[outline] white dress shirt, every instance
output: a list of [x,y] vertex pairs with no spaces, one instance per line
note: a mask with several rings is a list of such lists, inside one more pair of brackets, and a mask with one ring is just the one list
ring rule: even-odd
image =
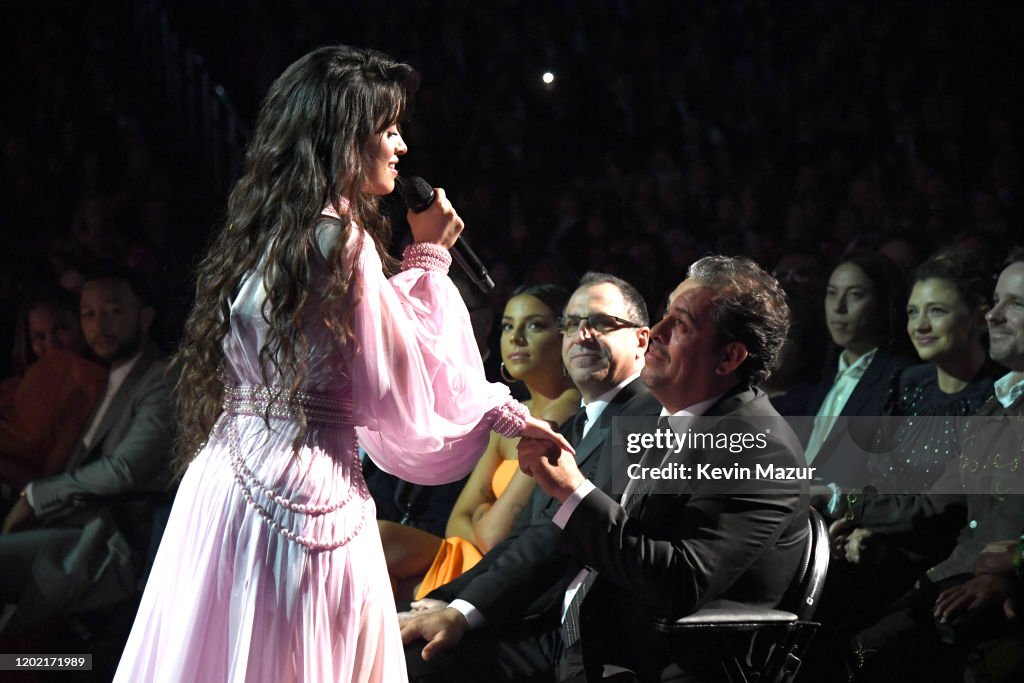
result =
[[[584,498],[597,487],[591,482],[585,479],[562,504],[552,520],[559,528],[564,529],[572,514]],[[661,417],[670,417],[670,423],[672,417],[700,417],[715,403],[723,396],[719,395],[712,398],[671,414],[664,407],[661,412]],[[581,585],[591,570],[585,566],[573,579],[567,588],[563,601],[561,619],[563,620],[573,598]],[[620,499],[620,505],[624,505],[629,492],[624,492]]]
[[864,354],[851,364],[847,361],[845,352],[840,354],[836,378],[817,413],[805,452],[806,464],[811,465],[835,425],[845,406],[877,352],[877,348]]

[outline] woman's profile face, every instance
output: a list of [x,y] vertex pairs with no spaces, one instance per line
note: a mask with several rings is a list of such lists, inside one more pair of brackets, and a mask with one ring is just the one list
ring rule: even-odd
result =
[[861,268],[852,263],[843,263],[834,270],[829,279],[825,299],[825,313],[829,332],[834,342],[842,348],[857,354],[865,353],[878,345],[880,328],[878,300],[875,286]]
[[372,161],[366,171],[366,180],[364,191],[369,194],[378,195],[387,195],[393,191],[398,173],[397,167],[400,157],[406,153],[408,149],[402,137],[397,124],[393,124],[380,134],[370,147]]
[[561,351],[562,337],[558,329],[555,314],[542,301],[531,295],[523,294],[511,298],[506,304],[501,321],[501,356],[507,371],[512,377],[529,382],[530,375],[559,376],[563,373]]
[[956,357],[968,352],[975,327],[976,319],[981,321],[984,310],[972,311],[952,281],[942,278],[929,278],[915,283],[907,305],[907,332],[921,360],[927,362],[937,362]]
[[79,322],[72,313],[49,305],[44,304],[35,307],[28,313],[28,333],[32,350],[37,358],[43,358],[51,352],[58,349],[65,349],[79,351],[82,345],[82,338]]

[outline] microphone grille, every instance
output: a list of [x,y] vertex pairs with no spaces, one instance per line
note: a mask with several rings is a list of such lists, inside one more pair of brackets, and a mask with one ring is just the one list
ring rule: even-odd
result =
[[398,177],[398,188],[407,207],[415,213],[422,212],[432,204],[435,198],[435,193],[432,187],[428,182],[418,176]]

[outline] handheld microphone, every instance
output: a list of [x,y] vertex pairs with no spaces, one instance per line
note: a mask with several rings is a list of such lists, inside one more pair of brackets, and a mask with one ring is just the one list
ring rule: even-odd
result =
[[[460,237],[450,249],[453,258],[467,275],[483,292],[487,293],[495,289],[495,284],[489,275],[487,268],[483,265],[476,253],[472,250],[464,237]],[[407,207],[415,213],[420,213],[426,210],[436,200],[436,195],[432,186],[422,178],[414,176],[398,177],[396,181],[400,192]]]

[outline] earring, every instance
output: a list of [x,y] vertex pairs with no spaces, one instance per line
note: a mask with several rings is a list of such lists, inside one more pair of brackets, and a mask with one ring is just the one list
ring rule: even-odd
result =
[[517,380],[509,374],[505,366],[504,362],[501,362],[499,369],[499,374],[503,380],[507,383],[512,384],[519,380]]

